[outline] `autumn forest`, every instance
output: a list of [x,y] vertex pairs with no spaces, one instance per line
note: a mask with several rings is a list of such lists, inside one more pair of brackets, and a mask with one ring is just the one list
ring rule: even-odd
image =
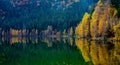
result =
[[120,65],[120,0],[0,0],[0,65]]

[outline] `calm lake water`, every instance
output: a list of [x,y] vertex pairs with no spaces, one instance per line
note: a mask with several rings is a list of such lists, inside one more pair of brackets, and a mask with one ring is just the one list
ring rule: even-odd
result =
[[98,41],[88,41],[84,39],[80,39],[66,38],[32,38],[28,38],[15,37],[11,38],[1,38],[0,41],[0,65],[120,65],[120,42],[116,42]]

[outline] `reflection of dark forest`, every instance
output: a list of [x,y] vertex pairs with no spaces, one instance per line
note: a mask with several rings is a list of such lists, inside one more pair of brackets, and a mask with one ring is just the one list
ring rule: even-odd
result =
[[[20,65],[18,64],[23,65],[47,65],[51,64],[55,65],[59,64],[62,65],[66,64],[71,65],[69,64],[73,65],[82,64],[84,65],[89,64],[85,62],[82,56],[79,52],[79,51],[76,46],[72,41],[73,40],[68,38],[64,39],[60,39],[60,40],[55,38],[51,38],[47,39],[49,38],[37,39],[37,38],[35,39],[39,41],[37,42],[33,42],[36,40],[33,40],[32,38],[26,42],[23,41],[21,42],[14,41],[13,44],[8,43],[10,42],[4,41],[0,42],[0,64],[3,65]],[[70,44],[70,40],[72,43],[73,44]],[[16,39],[18,38],[14,38],[14,40]]]
[[[81,39],[75,38],[77,39],[67,38],[33,38],[26,38],[14,37],[9,39],[7,38],[2,38],[0,41],[0,51],[1,51],[0,55],[0,59],[1,63],[0,64],[18,64],[16,63],[23,64],[27,64],[32,63],[36,65],[37,64],[44,64],[44,65],[53,63],[54,64],[58,63],[56,64],[70,64],[74,65],[75,64],[77,65],[78,63],[81,64],[86,65],[90,64],[92,65],[96,65],[103,64],[101,65],[107,64],[107,65],[111,64],[115,65],[119,65],[120,60],[119,58],[120,56],[119,51],[120,53],[119,46],[120,46],[119,42],[100,41],[89,41],[86,39]],[[33,62],[29,62],[29,58],[31,61]],[[44,61],[47,60],[47,62]],[[9,61],[8,63],[6,62]],[[77,63],[74,63],[75,62]]]
[[36,37],[9,37],[11,38],[6,37],[2,37],[1,39],[0,37],[0,43],[1,45],[6,44],[10,45],[19,44],[24,44],[22,45],[27,44],[38,44],[42,42],[47,43],[45,44],[49,47],[53,47],[51,46],[54,45],[54,43],[57,43],[62,42],[71,46],[74,45],[74,38],[68,38],[54,37],[38,37],[40,38]]

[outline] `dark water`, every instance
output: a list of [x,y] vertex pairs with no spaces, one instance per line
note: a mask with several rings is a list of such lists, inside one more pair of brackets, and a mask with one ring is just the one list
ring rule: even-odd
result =
[[99,41],[88,41],[84,39],[80,39],[64,38],[30,38],[12,37],[14,38],[1,38],[0,41],[0,65],[120,65],[120,44],[119,42],[115,42]]

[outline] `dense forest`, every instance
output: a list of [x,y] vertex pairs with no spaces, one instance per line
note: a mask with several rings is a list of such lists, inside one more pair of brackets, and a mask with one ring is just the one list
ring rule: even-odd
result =
[[10,29],[19,30],[28,30],[28,32],[30,32],[34,29],[38,31],[39,33],[44,30],[46,30],[50,25],[52,28],[52,30],[63,32],[64,30],[68,31],[71,27],[74,29],[81,19],[85,12],[87,12],[91,13],[93,8],[94,8],[95,4],[98,1],[96,0],[89,0],[91,1],[85,0],[0,0],[0,26],[1,30],[8,31],[8,33]]
[[0,65],[120,65],[120,0],[0,0]]
[[[43,36],[50,35],[55,35],[60,36],[61,34],[64,35],[68,35],[66,34],[73,35],[74,33],[77,35],[83,37],[98,37],[105,36],[110,37],[119,36],[119,30],[118,32],[119,26],[120,8],[120,1],[118,0],[99,0],[99,3],[98,0],[90,0],[92,1],[84,0],[1,0],[0,3],[0,35],[7,36],[11,35],[10,34],[14,36],[18,36],[18,34],[23,36],[28,35],[36,36],[45,35]],[[80,21],[80,25],[79,23]]]
[[83,17],[82,21],[80,23],[76,28],[76,34],[81,37],[85,37],[100,38],[100,37],[107,38],[111,38],[115,37],[118,41],[120,34],[120,30],[119,32],[120,28],[120,18],[119,20],[120,14],[119,15],[120,11],[120,0],[114,0],[116,1],[110,0],[99,0],[99,1],[94,9],[93,13],[92,14],[91,16],[90,14],[86,12]]

